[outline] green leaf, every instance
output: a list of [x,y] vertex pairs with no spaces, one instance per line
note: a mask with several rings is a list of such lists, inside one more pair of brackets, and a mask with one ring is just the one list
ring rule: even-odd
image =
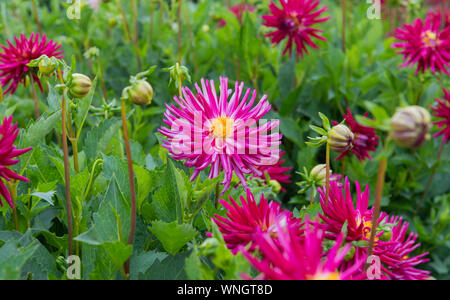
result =
[[84,142],[85,147],[84,150],[88,159],[95,159],[102,152],[106,151],[106,150],[114,136],[116,135],[122,123],[117,119],[113,118],[114,119],[108,119],[99,124],[99,126],[92,128],[86,135]]
[[154,221],[150,229],[155,236],[160,240],[165,250],[169,253],[175,255],[183,247],[196,236],[198,233],[191,225],[185,224],[180,225],[175,221],[171,223],[167,223],[162,221]]

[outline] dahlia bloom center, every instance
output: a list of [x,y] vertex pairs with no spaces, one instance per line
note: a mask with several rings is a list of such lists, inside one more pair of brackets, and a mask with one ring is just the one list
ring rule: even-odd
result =
[[429,47],[436,47],[438,44],[439,46],[440,41],[438,38],[436,33],[430,30],[428,30],[423,33],[422,40],[426,46],[427,45]]
[[281,23],[284,29],[288,31],[289,32],[296,32],[301,31],[304,27],[301,21],[296,13],[291,13],[290,15],[285,18],[287,19],[282,20]]
[[222,116],[217,118],[213,119],[211,123],[211,127],[210,132],[213,134],[215,138],[221,139],[225,139],[229,137],[233,134],[234,130],[235,122],[232,118]]

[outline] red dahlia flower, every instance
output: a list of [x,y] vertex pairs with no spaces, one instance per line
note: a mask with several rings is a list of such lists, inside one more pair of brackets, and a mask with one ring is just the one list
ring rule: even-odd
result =
[[39,88],[43,91],[42,86],[36,72],[30,72],[30,67],[27,66],[31,61],[45,55],[49,57],[63,58],[61,46],[55,42],[47,39],[46,35],[43,35],[41,39],[39,34],[32,33],[28,40],[22,33],[19,39],[14,36],[15,46],[9,41],[7,41],[9,47],[2,45],[0,45],[3,49],[4,53],[0,53],[0,72],[1,84],[3,88],[9,86],[4,93],[14,93],[20,83],[24,83],[26,74],[32,76],[33,80],[38,84]]
[[261,254],[262,258],[258,258],[246,251],[242,250],[243,254],[258,271],[262,273],[262,279],[269,280],[337,280],[360,279],[365,277],[363,272],[360,272],[360,268],[364,262],[363,260],[356,263],[353,267],[342,272],[338,269],[352,246],[347,244],[341,248],[343,238],[342,234],[338,236],[334,245],[330,250],[325,251],[323,246],[324,238],[324,232],[316,227],[311,223],[307,222],[305,232],[303,236],[299,237],[293,228],[277,224],[277,241],[275,241],[269,233],[259,233],[255,239],[258,249]]
[[438,126],[441,130],[434,135],[434,137],[439,137],[437,136],[443,135],[444,142],[448,142],[450,139],[450,93],[443,87],[444,95],[444,100],[436,99],[438,106],[429,108],[435,112],[433,116],[441,120],[433,122],[434,124]]
[[441,17],[432,12],[429,12],[424,23],[420,18],[416,19],[412,25],[407,24],[395,31],[395,38],[401,41],[392,44],[392,48],[396,48],[403,49],[397,54],[403,54],[405,63],[399,67],[411,66],[417,63],[416,74],[423,71],[430,69],[432,73],[439,72],[450,73],[447,69],[450,65],[450,25],[441,30]]
[[266,15],[262,17],[264,21],[263,25],[277,29],[270,33],[266,34],[266,37],[270,37],[273,44],[277,44],[286,38],[288,39],[283,54],[286,54],[288,50],[290,56],[292,52],[293,44],[296,45],[297,56],[303,57],[305,53],[308,53],[307,46],[314,48],[319,48],[311,39],[314,38],[321,40],[327,40],[318,34],[324,31],[311,27],[315,24],[327,21],[330,17],[319,18],[321,14],[329,9],[325,6],[320,9],[315,10],[320,3],[320,0],[281,0],[281,9],[271,1],[270,8],[271,15]]
[[[9,167],[18,163],[20,161],[15,158],[21,155],[32,149],[33,148],[21,149],[16,149],[13,143],[14,143],[20,130],[17,127],[17,123],[12,125],[12,116],[10,117],[5,117],[3,122],[0,126],[0,193],[7,202],[13,209],[13,203],[9,191],[6,186],[3,180],[10,181],[11,179],[15,180],[19,180],[28,182],[28,179],[13,172]],[[3,206],[3,204],[0,197],[0,205]]]
[[[351,242],[369,242],[372,226],[373,208],[368,210],[369,194],[369,190],[367,186],[365,191],[361,193],[359,183],[355,181],[356,189],[356,209],[354,205],[351,194],[348,178],[346,178],[344,188],[339,187],[336,182],[331,182],[328,203],[326,203],[326,193],[325,188],[319,189],[321,204],[323,210],[323,214],[318,214],[323,221],[322,227],[328,239],[337,239],[341,233],[343,225],[347,223],[347,234],[346,241]],[[411,256],[411,253],[421,244],[415,244],[417,238],[417,234],[410,233],[408,237],[406,235],[408,224],[397,217],[389,217],[386,213],[381,212],[378,223],[383,225],[383,228],[390,227],[390,232],[386,229],[381,229],[378,225],[373,254],[380,259],[380,278],[394,280],[406,279],[411,280],[421,280],[429,277],[429,272],[418,269],[415,266],[428,260],[423,258],[429,253],[424,253],[417,256]],[[365,260],[367,256],[368,247],[361,244],[355,250],[355,256],[342,264],[344,270],[351,268],[361,259]]]
[[[245,246],[254,241],[255,232],[266,232],[275,237],[277,232],[276,222],[280,222],[286,226],[292,227],[298,232],[300,232],[300,220],[294,219],[290,211],[286,211],[281,208],[280,204],[273,201],[269,203],[262,195],[258,205],[252,193],[248,191],[246,200],[242,196],[240,197],[241,207],[231,196],[230,199],[231,204],[223,200],[218,200],[227,210],[226,214],[227,218],[217,215],[212,219],[218,226],[222,234],[227,245],[234,253],[238,251],[238,246]],[[253,243],[250,249],[254,249]]]

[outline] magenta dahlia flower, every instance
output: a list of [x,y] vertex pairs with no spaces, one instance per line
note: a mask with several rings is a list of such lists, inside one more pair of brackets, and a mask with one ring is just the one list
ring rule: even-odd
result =
[[299,237],[293,228],[277,224],[277,241],[275,241],[269,233],[259,233],[255,238],[259,254],[261,252],[261,258],[256,257],[247,251],[241,249],[243,254],[255,268],[257,270],[263,274],[260,278],[267,280],[338,280],[361,279],[365,277],[364,272],[360,272],[360,268],[365,261],[361,260],[352,267],[342,272],[339,268],[343,261],[346,255],[351,249],[351,244],[347,244],[342,247],[343,235],[338,236],[334,245],[329,251],[325,251],[323,246],[324,238],[324,232],[312,224],[307,222],[305,232],[303,236]]
[[[369,241],[372,227],[373,208],[368,210],[369,196],[370,193],[368,187],[362,193],[359,183],[355,181],[356,189],[356,209],[354,206],[350,189],[350,183],[346,177],[344,188],[340,187],[334,182],[330,182],[330,194],[327,204],[326,197],[326,192],[324,188],[319,189],[321,204],[324,214],[318,213],[323,222],[321,227],[325,232],[325,236],[329,239],[337,239],[341,233],[343,225],[347,223],[347,232],[346,241],[351,242]],[[415,244],[418,235],[411,233],[405,240],[408,224],[397,217],[390,217],[382,211],[377,222],[386,226],[389,224],[391,228],[390,232],[382,230],[378,226],[375,241],[373,254],[379,257],[381,262],[380,275],[380,279],[413,279],[417,280],[428,278],[429,272],[417,269],[416,266],[421,263],[426,262],[424,258],[428,253],[421,254],[417,256],[409,256],[421,244]],[[342,269],[352,268],[356,262],[362,259],[366,261],[368,248],[363,245],[356,247],[354,256],[350,259],[342,264]]]
[[321,2],[318,0],[281,0],[281,9],[271,1],[270,8],[271,15],[266,15],[262,17],[264,21],[263,25],[277,29],[265,35],[266,37],[270,37],[273,44],[278,44],[287,37],[287,42],[283,54],[286,54],[289,50],[289,55],[292,55],[292,50],[294,43],[296,46],[297,56],[303,56],[308,53],[307,45],[316,49],[319,47],[311,39],[327,40],[319,34],[324,31],[311,27],[315,24],[327,21],[331,17],[320,17],[322,13],[329,9],[324,5],[321,9],[315,10]]
[[[356,156],[360,162],[366,159],[372,159],[370,152],[376,151],[376,147],[378,146],[378,142],[379,138],[376,134],[375,128],[364,126],[358,123],[354,118],[349,108],[347,111],[347,115],[344,115],[345,121],[354,135],[351,148],[349,150],[345,151],[338,156],[335,160],[338,160],[352,152]],[[338,124],[334,121],[335,125]],[[364,115],[367,116],[367,114]]]
[[441,130],[434,135],[434,137],[443,136],[444,142],[448,142],[450,139],[450,93],[443,87],[444,95],[444,100],[436,99],[437,107],[430,107],[430,109],[436,112],[432,115],[440,120],[433,122],[434,124],[438,126]]
[[219,94],[218,96],[213,81],[201,80],[201,88],[196,84],[197,95],[194,95],[189,88],[182,88],[183,94],[181,98],[175,97],[175,102],[179,105],[166,105],[167,109],[164,121],[169,128],[163,127],[158,131],[168,138],[162,142],[162,146],[168,149],[172,158],[179,160],[185,160],[185,165],[194,168],[191,180],[195,179],[201,171],[210,166],[209,178],[215,178],[224,170],[223,192],[229,188],[234,172],[240,180],[244,187],[248,188],[244,174],[254,174],[258,176],[264,174],[258,168],[259,166],[275,164],[279,159],[280,151],[278,147],[282,136],[276,131],[280,121],[270,121],[257,123],[271,108],[266,96],[262,97],[258,104],[252,108],[256,96],[255,89],[249,101],[251,90],[247,89],[244,94],[244,84],[236,82],[234,92],[228,88],[228,78],[221,78]]
[[[286,152],[281,152],[280,154],[280,160],[276,163],[272,165],[264,165],[257,167],[262,173],[263,174],[259,175],[254,176],[265,180],[266,178],[266,173],[268,174],[271,180],[275,180],[279,182],[280,183],[291,183],[291,179],[290,181],[291,176],[290,171],[294,168],[290,167],[283,167],[282,165],[284,164],[285,160],[281,158],[285,153]],[[285,191],[284,187],[280,188],[284,191]]]
[[[301,231],[300,229],[301,225],[299,219],[294,219],[291,212],[281,208],[280,204],[273,201],[269,203],[262,195],[258,205],[256,202],[254,196],[250,191],[247,191],[247,199],[240,197],[241,207],[231,196],[230,199],[231,204],[221,199],[219,201],[227,210],[226,214],[227,218],[217,215],[212,219],[218,226],[228,247],[235,253],[239,250],[239,246],[245,246],[253,242],[256,232],[266,232],[275,237],[277,233],[276,222],[282,222],[285,226],[294,228],[300,235]],[[254,249],[253,243],[250,249]]]
[[26,75],[32,76],[33,80],[37,83],[41,91],[43,91],[42,86],[36,72],[31,69],[27,64],[43,55],[47,55],[49,57],[63,58],[61,46],[55,42],[47,39],[46,34],[40,37],[39,33],[32,33],[28,40],[22,33],[20,39],[14,36],[15,44],[14,46],[10,41],[7,41],[9,47],[2,45],[0,45],[3,49],[4,53],[0,53],[0,72],[1,84],[3,88],[9,87],[4,92],[4,94],[10,93],[13,94],[20,83],[24,83]]
[[450,75],[448,68],[450,65],[450,26],[441,30],[441,18],[432,12],[429,12],[424,23],[420,18],[416,19],[412,25],[406,24],[401,28],[397,28],[395,38],[401,42],[392,43],[392,48],[396,48],[403,49],[397,54],[403,54],[405,63],[399,67],[411,66],[417,63],[416,74],[430,69],[432,73],[439,72],[443,72]]
[[[5,117],[2,124],[0,126],[0,195],[7,201],[9,205],[13,208],[13,204],[10,193],[5,184],[2,180],[10,181],[11,179],[15,180],[19,180],[28,182],[28,179],[15,173],[14,171],[10,169],[10,166],[17,164],[19,160],[15,158],[21,155],[32,149],[33,148],[21,149],[16,149],[14,143],[20,130],[17,127],[17,123],[12,125],[12,116],[9,117]],[[0,197],[0,205],[3,206],[3,204]]]

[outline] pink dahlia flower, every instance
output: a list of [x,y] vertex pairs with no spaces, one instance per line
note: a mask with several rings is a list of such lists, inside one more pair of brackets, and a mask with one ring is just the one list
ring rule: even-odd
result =
[[224,170],[223,193],[230,185],[234,172],[246,189],[248,188],[244,174],[255,174],[259,176],[263,174],[257,167],[274,164],[278,161],[280,152],[278,148],[282,136],[276,131],[280,121],[259,122],[261,126],[257,126],[257,122],[272,108],[264,95],[257,105],[252,107],[256,97],[256,89],[252,94],[250,89],[244,90],[244,84],[236,82],[234,91],[228,88],[228,78],[221,78],[219,94],[217,94],[213,81],[201,80],[201,88],[196,84],[196,95],[187,88],[182,88],[183,94],[182,98],[174,97],[175,101],[179,106],[167,105],[164,122],[169,128],[163,127],[158,131],[168,138],[162,142],[162,146],[168,149],[172,158],[185,161],[186,166],[195,168],[191,180],[195,179],[201,171],[210,166],[209,178],[215,178]]
[[[258,205],[251,191],[247,191],[247,199],[240,197],[241,207],[231,196],[230,199],[231,204],[221,199],[219,201],[227,210],[226,214],[227,218],[217,215],[212,219],[218,226],[228,247],[235,253],[239,250],[239,246],[245,246],[253,242],[256,232],[266,232],[273,236],[277,236],[277,230],[276,223],[281,222],[286,226],[294,228],[300,234],[300,229],[301,225],[299,219],[294,219],[290,211],[286,211],[281,208],[280,204],[273,201],[269,203],[262,195]],[[250,249],[254,249],[253,243]]]
[[281,0],[281,9],[271,1],[270,8],[271,15],[266,15],[262,17],[264,21],[263,25],[277,29],[270,33],[266,34],[266,37],[270,37],[273,44],[278,44],[287,37],[287,42],[283,54],[286,54],[289,50],[289,55],[291,55],[294,43],[296,46],[297,56],[303,57],[305,53],[308,53],[307,46],[314,48],[319,48],[311,39],[327,40],[319,34],[324,31],[311,27],[315,24],[327,21],[331,17],[320,17],[322,13],[328,10],[326,6],[316,10],[321,1],[317,0]]
[[256,238],[257,247],[262,258],[256,257],[243,249],[242,252],[252,265],[262,274],[261,278],[267,280],[338,280],[359,279],[364,278],[364,274],[359,270],[365,261],[360,261],[351,268],[344,271],[338,269],[352,246],[348,243],[341,248],[343,238],[342,234],[338,236],[334,245],[329,251],[325,251],[323,246],[324,238],[324,232],[316,227],[311,223],[307,223],[304,235],[300,238],[293,228],[277,224],[278,237],[276,242],[269,233],[259,233]]
[[[20,130],[17,127],[17,123],[12,125],[12,116],[8,117],[5,117],[2,124],[0,126],[0,195],[7,201],[9,205],[13,208],[11,196],[3,180],[10,181],[11,179],[15,180],[19,180],[28,182],[28,179],[15,173],[10,167],[11,166],[16,164],[20,161],[15,158],[27,152],[33,148],[21,149],[16,149],[14,143]],[[0,205],[3,206],[3,204],[0,197]]]
[[46,34],[40,37],[39,33],[32,33],[28,40],[22,33],[19,39],[14,36],[15,44],[14,46],[10,41],[7,41],[8,46],[0,45],[3,49],[4,53],[0,53],[0,72],[1,84],[3,88],[8,87],[4,92],[4,94],[10,93],[13,94],[20,83],[24,83],[26,75],[32,76],[33,80],[38,84],[39,88],[43,91],[40,81],[35,71],[26,65],[32,61],[46,54],[49,57],[63,58],[61,47],[57,43],[47,39]]
[[401,42],[392,43],[392,48],[396,48],[403,49],[397,54],[403,54],[405,63],[399,67],[411,66],[417,63],[416,74],[423,71],[430,69],[432,73],[439,72],[450,74],[447,69],[450,65],[450,27],[448,26],[441,31],[441,18],[432,12],[429,12],[424,23],[420,18],[416,19],[412,25],[407,24],[395,31],[395,38]]
[[[335,182],[330,182],[330,192],[328,203],[326,201],[326,192],[324,188],[319,190],[323,214],[318,214],[323,221],[322,227],[328,239],[337,239],[341,232],[344,224],[347,223],[347,234],[346,241],[351,242],[369,241],[372,227],[373,208],[369,210],[368,205],[370,193],[368,187],[362,193],[358,182],[355,182],[357,195],[355,208],[352,198],[348,178],[346,178],[344,188],[339,187]],[[418,235],[411,233],[405,240],[408,224],[397,217],[389,217],[386,213],[382,212],[378,221],[379,224],[387,225],[391,225],[391,234],[378,228],[376,236],[373,254],[380,259],[380,279],[389,279],[393,280],[404,279],[411,279],[420,280],[428,277],[429,272],[417,269],[416,265],[428,261],[424,258],[428,253],[421,254],[417,256],[409,256],[421,244],[415,244]],[[358,246],[352,259],[344,262],[342,266],[344,270],[352,267],[361,259],[366,260],[368,248],[364,246]]]
[[[291,179],[290,181],[291,176],[290,171],[294,168],[290,167],[285,167],[281,166],[283,165],[285,161],[284,159],[280,159],[276,164],[270,165],[263,165],[258,167],[258,168],[262,173],[262,174],[258,176],[254,176],[265,180],[266,178],[266,173],[268,174],[271,180],[275,180],[279,182],[280,183],[291,183]],[[286,152],[281,152],[280,157],[282,157],[285,153]],[[285,191],[285,190],[282,186],[282,190]]]
[[434,124],[438,126],[441,130],[434,135],[434,137],[443,136],[444,141],[447,142],[450,140],[450,93],[443,87],[444,95],[444,100],[436,99],[437,107],[430,107],[435,113],[432,115],[440,120],[434,122]]
[[374,128],[361,125],[355,120],[349,108],[347,113],[344,117],[346,123],[354,135],[354,138],[352,142],[352,147],[348,150],[340,154],[337,158],[338,160],[352,152],[356,156],[360,162],[366,159],[372,159],[370,152],[376,151],[378,144],[379,137],[377,136]]

